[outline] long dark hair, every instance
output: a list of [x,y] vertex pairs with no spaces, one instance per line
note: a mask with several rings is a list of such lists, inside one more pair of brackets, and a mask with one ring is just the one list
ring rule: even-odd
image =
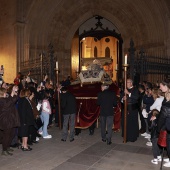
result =
[[42,96],[42,100],[47,99],[49,99],[50,94],[49,90],[44,90]]

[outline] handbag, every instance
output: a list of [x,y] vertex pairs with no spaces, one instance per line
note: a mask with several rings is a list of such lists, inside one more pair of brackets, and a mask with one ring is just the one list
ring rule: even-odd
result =
[[34,125],[37,130],[41,128],[43,125],[43,123],[40,117],[39,117],[35,119],[35,125]]
[[167,139],[166,141],[167,137],[167,131],[165,130],[161,130],[158,138],[158,143],[157,141],[158,145],[160,145],[162,147],[166,147],[167,145]]

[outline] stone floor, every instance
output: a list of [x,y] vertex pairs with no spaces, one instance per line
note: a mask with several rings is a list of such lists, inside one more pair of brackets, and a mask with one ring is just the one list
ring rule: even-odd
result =
[[[61,137],[61,131],[57,127],[53,127],[49,130],[49,134],[52,134],[53,138],[51,139],[42,139],[41,137],[39,143],[32,146],[33,150],[30,152],[24,152],[19,149],[15,149],[13,156],[0,156],[0,170],[49,170],[103,170],[101,169],[108,170],[156,170],[160,169],[160,163],[156,165],[151,164],[150,160],[153,158],[152,155],[151,147],[147,147],[145,144],[147,140],[141,137],[134,143],[128,143],[124,144],[120,133],[113,133],[112,144],[108,145],[101,141],[100,134],[100,128],[96,129],[94,136],[89,136],[88,129],[82,131],[80,135],[75,137],[75,141],[71,142],[69,140],[65,142],[60,141]],[[166,167],[162,169],[167,169]]]

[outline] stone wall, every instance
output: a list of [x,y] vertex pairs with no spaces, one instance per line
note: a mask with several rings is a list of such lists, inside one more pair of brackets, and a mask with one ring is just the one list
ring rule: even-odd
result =
[[[105,18],[114,24],[121,34],[124,41],[123,50],[125,53],[128,51],[130,39],[133,38],[137,51],[142,47],[149,53],[163,55],[170,55],[170,23],[169,25],[170,17],[170,4],[168,0],[161,1],[159,0],[150,1],[146,0],[96,0],[83,0],[79,1],[75,0],[43,0],[39,1],[35,0],[8,0],[6,1],[0,0],[0,59],[5,68],[5,81],[12,82],[15,76],[17,71],[22,71],[20,68],[21,61],[25,61],[30,59],[34,59],[38,57],[40,52],[46,50],[49,43],[54,45],[55,54],[57,55],[58,59],[69,74],[71,73],[71,42],[77,30],[82,23],[96,15],[99,15]],[[16,67],[16,58],[17,60],[17,70]]]
[[4,80],[7,82],[12,83],[14,79],[16,76],[16,43],[15,30],[16,12],[16,2],[15,0],[11,0],[5,1],[1,0],[0,5],[0,65],[4,65],[5,72],[4,73]]

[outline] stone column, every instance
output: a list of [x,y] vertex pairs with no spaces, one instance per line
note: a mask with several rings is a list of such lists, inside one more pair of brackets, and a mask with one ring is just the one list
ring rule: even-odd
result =
[[168,30],[168,35],[167,38],[168,36],[167,41],[167,54],[169,59],[170,57],[170,15],[167,19],[167,24],[169,32]]
[[16,25],[15,23],[14,27],[16,38],[16,50],[17,66],[17,71],[18,73],[21,69],[21,65],[24,60],[24,29],[25,25],[24,23],[16,22]]
[[21,64],[24,60],[24,29],[25,25],[24,18],[24,1],[22,0],[17,0],[17,6],[16,23],[14,25],[15,34],[16,36],[16,49],[17,65],[17,72],[21,70]]

